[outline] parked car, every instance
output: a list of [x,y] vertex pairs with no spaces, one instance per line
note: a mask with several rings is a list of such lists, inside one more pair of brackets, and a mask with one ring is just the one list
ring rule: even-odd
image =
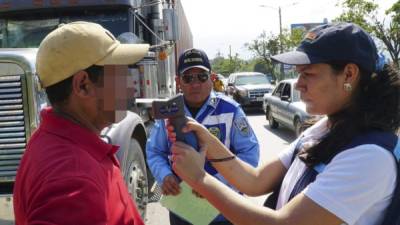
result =
[[264,94],[271,92],[274,87],[270,82],[266,74],[255,72],[241,72],[239,73],[234,73],[229,76],[228,80],[228,84],[226,92],[230,96],[240,104],[245,107],[248,106],[257,106],[261,107],[263,102],[263,98]]
[[320,116],[312,116],[306,112],[306,107],[305,103],[300,100],[300,93],[294,87],[297,79],[289,79],[280,81],[274,90],[270,93],[264,95],[263,100],[263,108],[267,119],[271,128],[275,129],[282,125],[291,129],[295,132],[296,136],[300,135],[304,129],[314,123],[322,117]]

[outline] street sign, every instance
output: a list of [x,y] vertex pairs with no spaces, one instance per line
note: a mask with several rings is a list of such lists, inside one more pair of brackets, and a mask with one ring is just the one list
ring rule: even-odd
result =
[[284,71],[286,72],[292,70],[294,67],[295,66],[291,65],[284,64]]

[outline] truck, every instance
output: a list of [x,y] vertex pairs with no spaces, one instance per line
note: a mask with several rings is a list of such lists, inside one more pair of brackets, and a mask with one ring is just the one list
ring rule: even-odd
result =
[[121,43],[147,43],[151,45],[149,53],[140,62],[129,66],[129,75],[137,92],[129,100],[129,110],[125,119],[102,130],[102,136],[105,141],[120,146],[117,156],[121,165],[121,171],[130,193],[144,218],[154,184],[154,180],[146,164],[146,156],[145,147],[147,138],[154,123],[151,113],[151,102],[156,99],[168,98],[176,94],[175,77],[178,57],[181,52],[193,46],[193,37],[180,0],[155,1],[149,0],[0,0],[0,161],[0,224],[13,224],[12,194],[13,186],[20,161],[29,138],[38,126],[40,122],[40,111],[49,104],[44,90],[41,86],[35,67],[37,48],[46,35],[61,24],[76,21],[88,21],[98,23],[113,33]]

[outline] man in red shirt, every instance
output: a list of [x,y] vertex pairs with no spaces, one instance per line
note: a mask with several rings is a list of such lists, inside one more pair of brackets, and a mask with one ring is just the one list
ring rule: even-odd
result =
[[118,147],[105,143],[99,136],[102,129],[109,125],[122,119],[127,108],[126,104],[129,88],[126,89],[128,66],[140,60],[148,51],[149,45],[120,44],[110,32],[97,24],[84,22],[75,22],[60,26],[46,37],[40,45],[37,55],[36,66],[42,85],[45,89],[52,107],[41,111],[42,120],[38,129],[30,139],[18,170],[14,190],[14,203],[15,221],[17,225],[32,224],[123,224],[140,225],[144,224],[128,192],[122,177],[117,159],[114,155]]

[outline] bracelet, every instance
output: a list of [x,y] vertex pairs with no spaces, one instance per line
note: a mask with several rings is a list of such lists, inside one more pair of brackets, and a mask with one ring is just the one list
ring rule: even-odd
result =
[[234,156],[224,157],[226,158],[212,159],[206,159],[210,162],[223,162],[231,160],[235,158],[236,158],[235,154]]

